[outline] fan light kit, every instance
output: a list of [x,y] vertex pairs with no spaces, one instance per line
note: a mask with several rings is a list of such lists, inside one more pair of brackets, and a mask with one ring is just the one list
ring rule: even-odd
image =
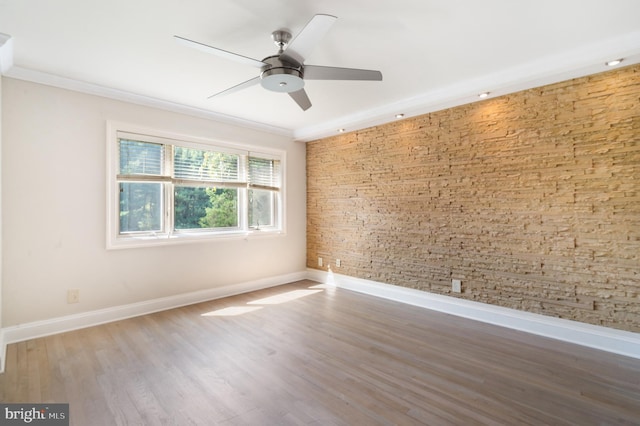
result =
[[273,92],[286,93],[304,110],[309,109],[312,105],[304,88],[306,80],[345,80],[382,81],[382,75],[381,71],[359,69],[309,65],[304,64],[305,58],[309,56],[315,46],[337,20],[335,16],[319,14],[314,16],[294,39],[289,31],[283,29],[272,32],[272,38],[279,50],[277,54],[258,60],[230,52],[179,36],[174,36],[176,40],[191,47],[228,59],[262,69],[260,75],[230,88],[210,96],[211,98],[232,93],[259,83],[264,88]]

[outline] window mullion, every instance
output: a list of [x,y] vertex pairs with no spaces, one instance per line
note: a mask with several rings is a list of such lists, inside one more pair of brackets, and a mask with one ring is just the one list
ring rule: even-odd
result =
[[165,183],[164,187],[165,191],[165,202],[164,213],[166,222],[165,225],[165,232],[168,236],[172,235],[175,228],[174,223],[175,216],[174,213],[174,196],[175,189],[172,180],[174,172],[174,166],[173,164],[174,160],[173,145],[167,144],[165,145],[165,172],[165,176],[169,177],[169,181]]
[[249,182],[248,163],[249,153],[248,153],[241,155],[240,168],[240,175],[243,181],[243,186],[239,190],[239,194],[238,201],[239,205],[240,227],[243,231],[249,231],[249,203],[248,190]]

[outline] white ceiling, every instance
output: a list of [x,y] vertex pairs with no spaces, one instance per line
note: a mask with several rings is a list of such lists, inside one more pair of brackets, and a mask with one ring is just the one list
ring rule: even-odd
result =
[[[6,76],[41,82],[240,123],[308,140],[334,134],[337,128],[351,130],[392,120],[395,113],[415,115],[450,106],[475,101],[479,92],[490,91],[492,96],[606,70],[604,61],[624,56],[623,65],[640,62],[640,0],[392,0],[71,0],[0,0],[0,32],[6,35],[0,64]],[[258,85],[224,97],[208,100],[208,96],[256,76],[259,70],[180,45],[172,36],[178,35],[260,60],[277,52],[269,34],[276,29],[289,28],[294,35],[317,13],[331,14],[340,18],[305,62],[309,64],[381,70],[383,82],[331,81],[307,81],[305,88],[314,106],[304,113],[287,95],[269,92]]]

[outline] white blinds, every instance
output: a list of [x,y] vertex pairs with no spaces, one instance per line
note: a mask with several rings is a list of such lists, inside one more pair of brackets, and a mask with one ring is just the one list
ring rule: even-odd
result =
[[250,156],[248,162],[249,166],[248,181],[250,187],[274,190],[280,189],[281,183],[281,177],[280,160]]
[[238,182],[242,181],[240,174],[240,155],[234,154],[181,147],[174,147],[174,178],[179,179],[213,182]]
[[126,175],[164,175],[165,154],[164,145],[160,144],[136,141],[135,140],[119,139],[119,173]]
[[218,186],[241,187],[278,191],[281,186],[281,159],[267,154],[248,153],[243,154],[213,150],[185,147],[160,143],[119,138],[119,161],[118,180],[149,181],[170,181],[177,185],[186,186]]

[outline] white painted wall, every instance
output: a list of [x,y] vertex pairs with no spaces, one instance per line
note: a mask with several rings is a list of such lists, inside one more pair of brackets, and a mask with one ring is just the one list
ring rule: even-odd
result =
[[[2,204],[4,265],[3,270],[2,326],[6,327],[73,314],[298,272],[305,270],[305,146],[286,137],[100,97],[4,77],[2,89],[3,114],[2,119]],[[186,135],[272,147],[287,150],[287,235],[282,237],[214,241],[158,247],[115,250],[106,250],[105,232],[106,208],[106,120],[114,120]],[[80,288],[80,304],[66,304],[66,293],[69,288]]]

